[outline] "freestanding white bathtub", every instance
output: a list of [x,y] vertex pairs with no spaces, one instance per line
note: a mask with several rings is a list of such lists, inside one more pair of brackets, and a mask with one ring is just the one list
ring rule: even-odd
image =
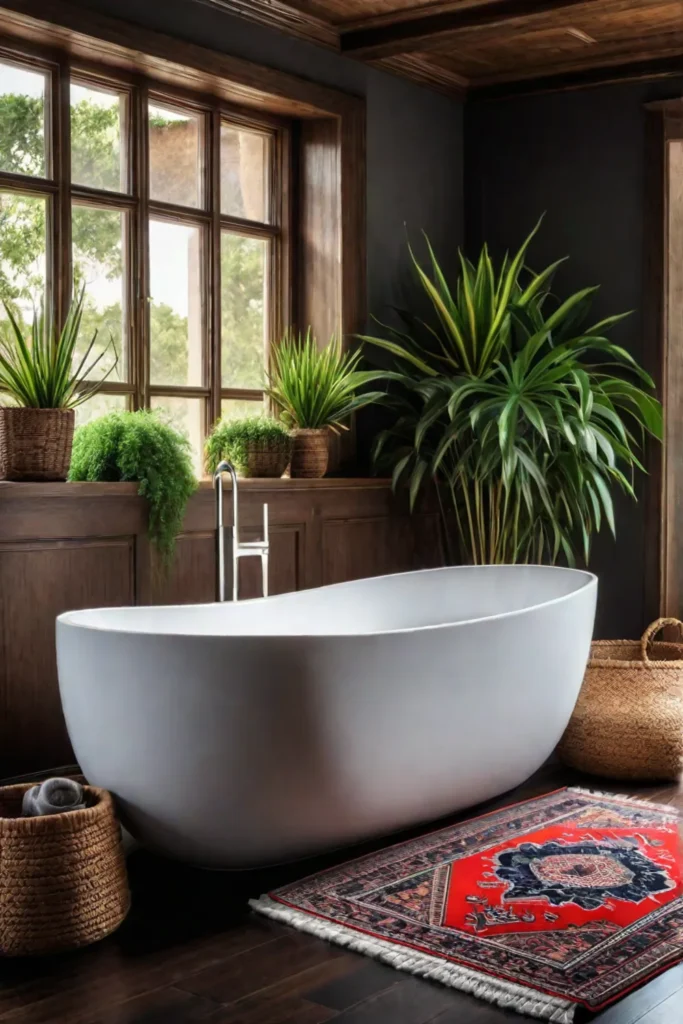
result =
[[236,604],[103,609],[65,613],[57,619],[57,650],[61,695],[70,737],[85,777],[117,795],[127,828],[151,849],[206,867],[243,867],[281,861],[433,819],[509,790],[534,772],[552,752],[570,718],[581,684],[593,630],[597,581],[590,573],[558,568],[516,567],[448,568],[370,579]]

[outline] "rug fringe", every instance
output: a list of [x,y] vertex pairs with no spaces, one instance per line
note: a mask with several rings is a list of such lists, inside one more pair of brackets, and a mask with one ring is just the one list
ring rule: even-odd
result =
[[662,804],[647,800],[615,793],[606,792],[582,787],[566,787],[569,792],[609,799],[616,800],[630,806],[643,807],[647,807],[665,813],[676,819],[680,817],[680,814],[676,807],[669,804]]
[[434,981],[507,1009],[556,1024],[573,1024],[576,1006],[573,1002],[531,990],[519,985],[489,976],[442,959],[369,936],[355,930],[311,915],[278,902],[266,894],[257,899],[250,900],[250,906],[257,912],[320,938],[381,961],[396,969]]

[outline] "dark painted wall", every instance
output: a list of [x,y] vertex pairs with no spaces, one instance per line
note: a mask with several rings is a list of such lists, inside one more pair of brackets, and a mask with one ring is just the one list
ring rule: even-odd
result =
[[[681,83],[638,83],[469,105],[466,112],[465,147],[466,228],[467,246],[475,250],[485,238],[496,252],[519,245],[544,210],[546,220],[531,252],[531,264],[540,267],[566,254],[570,260],[557,277],[557,291],[568,293],[586,285],[601,284],[595,308],[597,316],[632,309],[635,314],[616,329],[614,336],[639,359],[645,358],[642,335],[644,151],[644,103],[652,98],[680,94]],[[642,630],[645,614],[643,592],[645,537],[642,505],[619,501],[616,544],[607,534],[598,540],[591,566],[601,577],[598,636],[638,636]]]
[[462,163],[462,104],[387,73],[382,73],[321,48],[262,27],[193,0],[167,0],[143,3],[138,0],[78,0],[81,6],[328,85],[367,97],[367,181],[368,309],[379,315],[394,300],[406,269],[405,222],[415,233],[424,228],[430,233],[448,265],[452,265],[463,236]]

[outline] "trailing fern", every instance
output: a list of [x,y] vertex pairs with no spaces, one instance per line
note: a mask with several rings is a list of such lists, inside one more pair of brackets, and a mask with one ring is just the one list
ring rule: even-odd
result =
[[188,439],[157,418],[153,412],[142,410],[135,412],[114,412],[84,425],[76,431],[69,477],[70,481],[135,481],[139,483],[138,493],[149,502],[149,534],[165,565],[170,564],[188,500],[198,486],[193,470]]

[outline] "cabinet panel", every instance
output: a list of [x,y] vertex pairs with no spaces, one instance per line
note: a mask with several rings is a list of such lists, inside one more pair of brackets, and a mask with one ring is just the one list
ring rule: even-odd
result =
[[[290,592],[301,588],[301,571],[302,543],[304,530],[303,526],[288,526],[270,529],[269,591],[272,595]],[[261,561],[257,558],[247,558],[240,561],[240,598],[260,597],[262,592]],[[245,531],[244,540],[248,541],[261,539],[261,535],[256,531]],[[227,568],[228,586],[230,579],[230,564]],[[230,556],[229,548],[226,554],[229,563]]]
[[443,565],[438,515],[422,515],[413,517],[405,516],[340,520],[329,520],[323,523],[323,583],[328,584],[369,577]]
[[157,567],[153,572],[152,592],[153,596],[153,603],[166,604],[180,604],[209,603],[216,599],[215,568],[215,534],[211,532],[184,534],[177,538],[173,564],[166,574]]
[[0,758],[18,771],[25,766],[35,769],[67,763],[74,760],[62,715],[58,688],[55,651],[55,617],[64,611],[103,606],[130,605],[134,601],[133,578],[133,538],[112,540],[72,541],[0,545]]

